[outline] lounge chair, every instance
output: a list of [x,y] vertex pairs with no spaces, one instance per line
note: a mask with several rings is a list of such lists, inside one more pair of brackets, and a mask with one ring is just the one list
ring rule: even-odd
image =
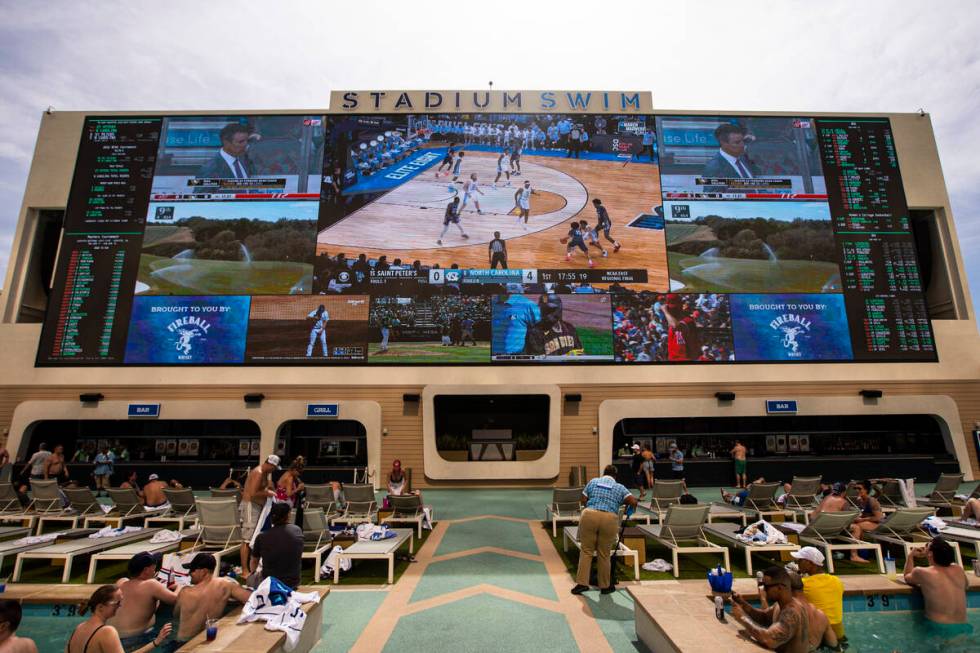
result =
[[720,502],[715,502],[711,504],[707,519],[707,523],[711,524],[718,520],[722,520],[735,519],[741,522],[742,527],[747,526],[747,515],[744,511],[740,510],[733,505]]
[[[897,510],[886,517],[875,530],[866,532],[865,537],[872,541],[900,546],[904,549],[904,555],[908,556],[912,549],[922,547],[932,540],[932,536],[921,530],[920,525],[923,520],[935,514],[935,508],[923,507],[925,508],[903,508]],[[957,541],[951,541],[950,545],[954,548],[957,562],[962,566],[962,559]]]
[[4,515],[18,514],[22,513],[24,509],[16,492],[12,484],[8,482],[0,482],[0,515]]
[[860,482],[855,480],[850,480],[846,487],[844,497],[853,508],[858,510],[862,510],[862,507],[859,501],[859,488]]
[[[49,522],[68,522],[68,528],[73,528],[78,525],[74,510],[65,509],[64,505],[65,499],[58,487],[58,481],[52,479],[47,481],[35,480],[31,483],[31,501],[24,510],[22,519],[28,521],[27,528],[33,528],[36,522],[38,536],[44,532],[44,523]],[[12,514],[10,518],[16,518]]]
[[218,567],[223,556],[239,551],[243,540],[239,517],[238,503],[232,497],[226,498],[196,498],[196,507],[199,523],[199,531],[194,546],[215,556]]
[[[187,529],[179,531],[180,539],[154,543],[147,540],[141,540],[127,544],[94,554],[90,558],[88,575],[86,583],[93,584],[98,563],[104,560],[129,560],[136,554],[145,552],[155,555],[166,553],[180,549],[184,541],[193,538],[198,534],[196,530]],[[181,553],[188,553],[195,550],[193,546],[181,550]],[[162,529],[152,529],[156,532]]]
[[188,489],[178,489],[164,488],[164,493],[170,505],[169,511],[163,514],[147,516],[144,522],[144,526],[148,527],[157,524],[177,523],[177,530],[183,531],[187,524],[196,524],[198,520],[196,509],[196,500],[192,490]]
[[423,523],[425,518],[424,510],[428,508],[431,516],[431,506],[424,506],[421,502],[420,496],[416,494],[396,496],[389,495],[389,500],[392,511],[392,514],[382,520],[382,523],[400,524],[404,524],[408,523],[415,524],[419,540],[422,536]]
[[[930,507],[950,510],[951,513],[956,514],[957,510],[961,511],[964,502],[956,501],[955,496],[958,492],[959,486],[963,482],[964,474],[960,473],[956,474],[950,474],[942,473],[938,479],[932,492],[928,495],[924,497],[917,497],[917,502]],[[980,490],[979,484],[977,490]]]
[[54,541],[58,540],[81,537],[86,537],[90,534],[96,532],[96,529],[69,529],[71,530],[61,531],[56,534],[55,540],[27,543],[22,540],[27,536],[17,539],[0,541],[0,569],[2,569],[3,563],[6,559],[12,556],[16,556],[20,553],[52,544]]
[[242,491],[238,488],[210,488],[211,497],[216,499],[227,498],[233,498],[240,503],[242,499]]
[[674,505],[669,508],[663,521],[658,525],[638,526],[643,534],[671,550],[674,577],[679,577],[679,554],[719,553],[723,555],[725,568],[730,568],[729,550],[708,540],[704,530],[705,523],[710,509],[710,505]]
[[557,523],[576,523],[580,521],[582,506],[581,502],[583,487],[553,489],[552,502],[545,507],[546,513],[546,518],[551,520],[552,525],[553,537],[557,537]]
[[345,485],[346,503],[342,514],[332,520],[335,523],[340,522],[349,525],[367,522],[375,524],[378,509],[373,486],[369,484]]
[[883,479],[879,484],[875,485],[875,497],[878,501],[884,513],[889,513],[902,508],[909,508],[904,496],[902,495],[900,483],[895,479]]
[[818,477],[794,477],[791,484],[791,491],[785,495],[783,505],[785,509],[803,515],[804,523],[808,523],[809,514],[819,505],[816,497],[822,478]]
[[708,534],[724,541],[727,546],[733,546],[737,550],[744,550],[747,573],[751,576],[753,572],[751,553],[775,552],[779,553],[795,551],[799,549],[799,545],[790,543],[782,544],[746,543],[736,537],[737,531],[741,528],[738,524],[730,523],[721,523],[719,524],[707,524],[704,528]]
[[848,530],[852,523],[859,515],[860,511],[842,511],[840,512],[822,512],[799,533],[799,541],[801,545],[811,545],[823,550],[826,559],[829,573],[834,573],[833,551],[873,550],[877,558],[880,574],[885,572],[880,545],[853,538]]
[[332,519],[341,514],[341,507],[335,499],[332,486],[329,484],[305,484],[306,502],[307,508],[317,508],[321,509],[328,524],[331,523]]
[[64,584],[69,582],[73,563],[76,557],[94,554],[132,542],[148,539],[159,529],[142,529],[137,532],[131,532],[113,537],[93,538],[84,536],[74,539],[58,538],[54,543],[18,553],[12,580],[17,583],[20,579],[24,561],[29,559],[58,560],[64,560],[64,569],[61,582]]
[[312,559],[314,563],[314,581],[319,583],[321,570],[324,555],[332,549],[332,535],[329,529],[329,524],[321,508],[306,508],[303,512],[303,524],[304,546],[303,559]]
[[968,525],[964,523],[955,521],[949,523],[946,529],[941,532],[942,537],[948,541],[955,541],[955,542],[974,546],[976,558],[980,558],[980,526]]
[[5,526],[0,528],[0,541],[23,538],[30,535],[30,528],[21,526]]
[[114,504],[115,508],[120,514],[122,520],[141,520],[145,523],[147,517],[166,514],[167,510],[146,510],[142,499],[134,489],[130,488],[109,488],[107,491]]
[[753,515],[757,518],[762,519],[768,518],[774,515],[781,515],[785,517],[791,517],[795,521],[797,513],[780,506],[776,500],[776,493],[783,485],[778,482],[769,482],[765,483],[750,483],[747,489],[747,494],[742,506],[737,506],[728,503],[718,502],[725,507],[740,510],[749,516]]
[[651,490],[651,494],[650,501],[638,504],[641,509],[657,515],[658,522],[662,522],[667,511],[671,505],[679,504],[683,491],[683,481],[679,480],[662,480],[656,479]]
[[100,503],[89,488],[63,489],[71,507],[77,511],[77,518],[83,520],[83,527],[87,528],[94,524],[112,525],[118,528],[128,521],[143,521],[145,515],[143,511],[138,512],[127,507],[127,514],[122,513],[117,506],[113,505],[109,511],[105,511]]

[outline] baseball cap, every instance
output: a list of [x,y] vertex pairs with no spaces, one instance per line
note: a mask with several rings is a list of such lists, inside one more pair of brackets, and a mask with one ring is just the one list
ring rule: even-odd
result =
[[634,451],[640,451],[641,449],[640,445],[635,443],[634,443],[631,448]]
[[281,469],[279,456],[272,454],[266,458],[265,462],[273,465],[277,469]]
[[151,481],[158,480],[159,478],[160,477],[156,474],[154,473],[149,475],[148,480]]
[[214,570],[216,566],[216,562],[214,556],[211,554],[202,552],[197,554],[186,567],[190,571],[201,569],[206,569],[210,571]]
[[824,565],[825,559],[824,554],[816,548],[811,546],[806,546],[789,554],[794,558],[800,560],[806,560],[820,566]]
[[128,569],[130,576],[137,576],[147,567],[152,566],[156,567],[160,559],[159,554],[155,555],[147,552],[140,552],[133,556],[128,563]]

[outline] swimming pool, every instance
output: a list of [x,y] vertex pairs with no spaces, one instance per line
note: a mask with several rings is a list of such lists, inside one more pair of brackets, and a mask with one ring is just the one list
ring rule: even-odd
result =
[[848,653],[872,653],[897,651],[901,653],[977,653],[980,649],[980,593],[970,592],[968,596],[968,622],[973,628],[973,633],[948,638],[936,632],[924,618],[921,594],[849,596],[844,599],[844,622],[849,645]]
[[[37,645],[39,653],[64,653],[66,643],[69,636],[75,627],[91,615],[87,613],[83,616],[78,614],[78,605],[74,603],[23,603],[22,608],[23,618],[17,634],[34,640]],[[156,629],[172,619],[172,609],[168,606],[162,606],[157,614]]]

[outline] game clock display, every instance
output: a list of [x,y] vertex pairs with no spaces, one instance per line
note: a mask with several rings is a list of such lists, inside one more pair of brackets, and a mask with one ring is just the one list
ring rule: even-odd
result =
[[479,365],[937,361],[890,124],[887,119],[657,115],[515,114],[295,115],[89,117],[85,122],[66,214],[58,268],[37,356],[38,366],[121,365]]

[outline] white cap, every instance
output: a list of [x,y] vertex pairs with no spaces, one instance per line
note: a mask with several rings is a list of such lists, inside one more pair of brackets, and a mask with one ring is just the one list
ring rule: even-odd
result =
[[815,547],[810,546],[806,546],[789,554],[794,558],[800,560],[807,560],[819,566],[823,566],[825,561],[825,557],[823,553]]
[[634,443],[631,448],[634,451],[640,451],[641,449],[640,445],[635,443]]
[[149,475],[148,480],[151,481],[158,480],[159,478],[159,476],[158,475],[154,473]]
[[280,464],[280,460],[279,456],[273,454],[268,456],[265,461],[266,463],[271,464],[277,469],[281,469]]

